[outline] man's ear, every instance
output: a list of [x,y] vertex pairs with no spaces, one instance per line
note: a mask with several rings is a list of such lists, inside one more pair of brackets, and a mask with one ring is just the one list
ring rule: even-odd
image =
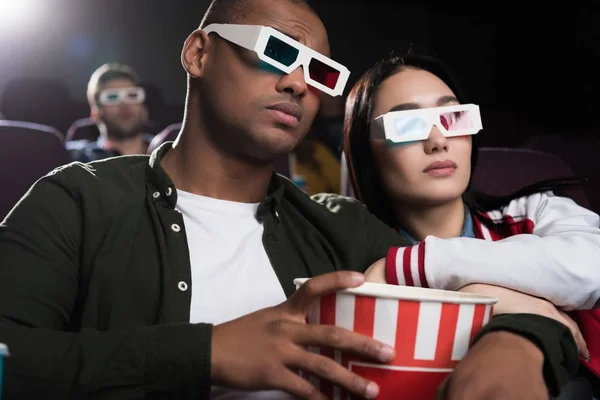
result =
[[210,40],[208,34],[202,30],[198,29],[189,35],[184,44],[181,56],[181,61],[184,68],[189,75],[194,78],[198,78],[203,74],[208,46]]

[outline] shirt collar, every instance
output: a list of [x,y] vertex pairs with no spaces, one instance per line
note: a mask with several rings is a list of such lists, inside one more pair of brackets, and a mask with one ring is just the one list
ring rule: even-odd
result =
[[[460,237],[464,237],[473,238],[475,237],[473,222],[473,218],[469,208],[465,203],[465,219],[463,225],[462,231]],[[413,237],[406,231],[402,228],[398,226],[398,232],[404,236],[407,239],[414,245],[420,242]]]
[[[177,203],[177,194],[176,189],[171,179],[161,165],[161,160],[172,147],[172,142],[165,142],[151,153],[147,168],[147,187],[150,194],[156,201],[163,201],[165,204],[174,209]],[[275,173],[273,173],[268,188],[267,195],[260,204],[257,213],[259,217],[267,212],[272,212],[276,213],[280,206],[284,193],[284,185],[281,178]]]

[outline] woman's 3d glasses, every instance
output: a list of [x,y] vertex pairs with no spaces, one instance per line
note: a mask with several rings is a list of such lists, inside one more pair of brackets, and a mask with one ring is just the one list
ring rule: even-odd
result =
[[142,104],[145,100],[145,90],[140,87],[131,87],[125,88],[106,89],[100,92],[99,97],[99,105],[113,105],[121,103],[132,104]]
[[376,118],[371,122],[370,131],[371,138],[385,139],[397,143],[425,140],[429,137],[433,126],[437,126],[441,133],[446,137],[473,135],[479,132],[482,128],[479,106],[474,104],[459,105],[389,112]]
[[257,53],[259,59],[267,63],[281,71],[288,74],[296,70],[299,66],[303,66],[305,82],[331,96],[338,96],[342,94],[350,73],[347,68],[271,27],[255,25],[217,24],[211,24],[202,29],[207,33],[215,32],[221,37],[240,46]]

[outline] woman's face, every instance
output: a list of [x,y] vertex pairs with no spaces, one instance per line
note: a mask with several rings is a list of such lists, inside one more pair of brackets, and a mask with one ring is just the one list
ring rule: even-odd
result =
[[[444,204],[460,197],[466,189],[470,178],[472,141],[470,136],[444,137],[438,128],[434,125],[427,140],[395,144],[385,140],[371,137],[370,141],[377,166],[383,183],[390,198],[395,201],[420,206]],[[440,79],[428,71],[407,67],[382,82],[376,94],[372,115],[373,119],[390,111],[394,111],[455,105],[460,104],[451,89]],[[449,161],[453,166],[448,168],[431,168],[432,163]]]

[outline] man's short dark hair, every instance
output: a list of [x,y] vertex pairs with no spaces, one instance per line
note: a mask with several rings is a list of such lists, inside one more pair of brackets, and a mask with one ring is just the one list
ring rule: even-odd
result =
[[100,87],[110,81],[120,79],[126,79],[132,81],[135,86],[140,85],[140,78],[134,69],[127,65],[115,63],[107,63],[98,68],[92,75],[88,83],[87,93],[87,97],[90,107],[96,106],[98,101],[99,89]]
[[[251,4],[253,0],[212,0],[200,24],[201,29],[213,23],[226,24],[233,24],[247,16]],[[289,2],[304,8],[316,15],[315,10],[310,5],[307,0],[287,0]]]

